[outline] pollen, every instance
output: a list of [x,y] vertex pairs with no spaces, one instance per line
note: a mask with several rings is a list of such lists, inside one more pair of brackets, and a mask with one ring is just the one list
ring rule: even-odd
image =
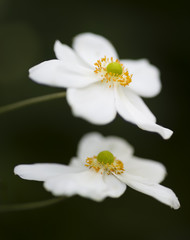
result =
[[114,174],[119,175],[123,173],[125,171],[123,163],[115,157],[114,158],[113,154],[108,151],[103,151],[98,154],[98,156],[89,157],[86,159],[86,163],[85,166],[92,170],[93,170],[98,173],[102,173],[100,174],[106,173],[107,175]]
[[101,82],[104,83],[102,82],[109,84],[109,87],[111,87],[118,83],[119,84],[124,87],[129,85],[132,80],[132,78],[133,74],[129,74],[128,70],[123,65],[117,58],[115,62],[113,59],[113,57],[109,58],[106,57],[102,58],[95,63],[95,69],[94,71],[97,75],[98,73],[101,78]]

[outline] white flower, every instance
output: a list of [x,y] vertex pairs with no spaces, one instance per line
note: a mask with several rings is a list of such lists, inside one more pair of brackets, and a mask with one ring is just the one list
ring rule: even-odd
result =
[[46,61],[30,69],[30,78],[39,83],[57,87],[68,88],[67,93],[67,100],[72,109],[74,115],[85,119],[94,124],[106,124],[112,121],[116,116],[117,112],[126,120],[137,125],[140,128],[149,131],[159,133],[164,139],[168,139],[172,135],[172,131],[156,124],[156,119],[140,97],[152,97],[157,95],[161,89],[160,75],[159,70],[145,59],[137,60],[118,60],[118,54],[112,45],[108,40],[101,36],[90,33],[80,34],[74,38],[73,49],[68,46],[57,41],[55,43],[54,49],[57,59]]
[[111,136],[109,137],[104,137],[98,133],[91,133],[84,136],[81,140],[78,147],[77,156],[72,158],[70,163],[68,166],[61,164],[44,164],[20,165],[15,167],[14,172],[22,178],[29,180],[43,181],[45,189],[49,191],[56,196],[72,196],[76,194],[92,199],[96,201],[101,201],[107,197],[119,198],[126,190],[126,185],[138,191],[146,194],[175,209],[180,207],[179,201],[173,191],[159,184],[165,177],[166,173],[166,169],[161,163],[154,161],[140,158],[133,156],[133,148],[124,140],[120,138]]

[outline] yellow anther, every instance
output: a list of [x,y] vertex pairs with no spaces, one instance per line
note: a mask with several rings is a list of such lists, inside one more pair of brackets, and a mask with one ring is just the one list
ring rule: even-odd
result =
[[113,154],[108,151],[104,151],[100,153],[96,156],[89,158],[86,159],[86,163],[85,166],[92,170],[93,170],[98,173],[99,171],[101,174],[105,173],[109,175],[112,174],[116,174],[120,175],[121,174],[125,171],[123,163],[115,157],[114,158]]
[[101,80],[102,84],[103,82],[108,83],[109,81],[109,88],[111,85],[111,87],[115,85],[113,84],[119,83],[120,85],[125,87],[126,86],[132,81],[132,74],[130,75],[127,69],[123,66],[117,58],[114,63],[113,58],[112,56],[110,59],[105,56],[106,57],[102,58],[95,63],[95,68],[94,72],[97,74],[99,74],[102,79]]

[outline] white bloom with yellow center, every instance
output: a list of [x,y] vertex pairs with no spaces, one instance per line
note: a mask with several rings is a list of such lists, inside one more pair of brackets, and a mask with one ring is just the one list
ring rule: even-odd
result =
[[20,165],[15,167],[14,172],[22,178],[29,180],[43,181],[45,189],[49,191],[56,196],[72,196],[77,194],[96,201],[101,201],[107,197],[119,198],[126,190],[126,185],[138,191],[146,194],[175,209],[180,207],[179,201],[173,191],[159,184],[165,177],[166,173],[166,169],[161,163],[154,161],[140,158],[133,156],[133,148],[124,140],[120,138],[111,136],[109,137],[104,137],[98,133],[91,133],[84,136],[79,143],[77,154],[77,157],[72,158],[68,166],[61,164],[44,164]]
[[161,88],[160,75],[159,70],[145,59],[137,60],[118,60],[118,55],[112,44],[108,40],[101,36],[90,33],[84,33],[75,37],[73,43],[73,49],[68,46],[57,41],[55,43],[54,49],[57,59],[46,61],[30,69],[30,78],[39,83],[57,87],[68,88],[67,93],[67,100],[72,109],[74,115],[85,119],[94,124],[106,124],[112,121],[116,116],[117,112],[126,120],[137,125],[141,129],[161,134],[164,139],[168,139],[172,135],[172,131],[156,124],[156,119],[140,97],[154,97],[160,92]]

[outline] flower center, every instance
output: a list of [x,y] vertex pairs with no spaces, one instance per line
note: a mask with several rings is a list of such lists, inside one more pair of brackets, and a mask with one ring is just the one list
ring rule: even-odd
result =
[[113,63],[109,63],[107,66],[107,72],[110,73],[118,75],[121,75],[123,70],[121,64],[117,62],[111,62]]
[[114,162],[114,157],[112,153],[108,151],[103,151],[99,153],[97,157],[97,159],[100,163],[104,164],[108,164],[106,163],[110,164]]
[[128,85],[132,80],[132,74],[130,75],[127,69],[123,66],[117,58],[114,62],[112,56],[110,59],[106,57],[104,57],[97,61],[94,65],[95,65],[95,69],[94,72],[100,76],[101,80],[101,82],[108,83],[109,83],[109,87],[113,87],[116,83],[119,84],[124,87]]
[[121,174],[125,171],[123,163],[115,157],[114,156],[111,152],[107,151],[102,151],[96,156],[91,157],[86,159],[86,163],[85,166],[97,172],[97,173],[100,172],[101,174],[106,173],[109,175],[112,174]]

